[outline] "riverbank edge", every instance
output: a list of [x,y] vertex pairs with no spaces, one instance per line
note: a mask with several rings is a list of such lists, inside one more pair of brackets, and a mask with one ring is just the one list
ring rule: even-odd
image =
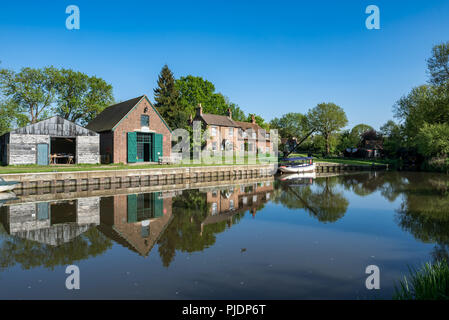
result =
[[[18,181],[21,185],[17,187],[21,189],[36,188],[62,188],[75,185],[99,185],[104,184],[141,183],[168,184],[172,181],[190,179],[197,181],[202,181],[209,178],[220,179],[240,179],[245,177],[249,178],[269,176],[276,174],[277,170],[277,164],[254,164],[250,165],[230,165],[208,166],[182,167],[135,169],[99,170],[63,172],[43,172],[0,174],[5,181]],[[387,170],[389,166],[379,165],[371,165],[367,166],[330,163],[321,162],[317,163],[316,172],[334,172],[355,171],[378,170]]]

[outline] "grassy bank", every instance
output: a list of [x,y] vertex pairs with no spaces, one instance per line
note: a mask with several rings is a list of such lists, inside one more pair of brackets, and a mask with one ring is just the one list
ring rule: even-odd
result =
[[393,298],[397,300],[445,300],[449,299],[449,267],[447,261],[440,261],[434,264],[427,263],[420,269],[411,269],[409,277],[404,277],[404,280],[400,281],[399,288],[397,287]]
[[[246,157],[241,161],[237,161],[235,158],[230,160],[223,158],[222,162],[218,163],[213,163],[203,162],[199,164],[188,163],[172,164],[104,164],[86,164],[64,165],[53,165],[41,166],[37,165],[5,166],[0,167],[0,174],[27,173],[54,172],[92,171],[101,170],[115,170],[138,169],[181,167],[213,166],[222,165],[230,165],[265,164],[276,161],[278,159],[265,157],[257,158],[250,158]],[[218,158],[214,161],[218,162]]]
[[[314,157],[314,161],[317,162],[323,162],[334,163],[354,165],[383,165],[387,164],[393,166],[396,164],[396,160],[380,159],[362,159],[348,158],[326,157]],[[293,154],[289,156],[292,157],[307,157],[307,155],[305,154]]]

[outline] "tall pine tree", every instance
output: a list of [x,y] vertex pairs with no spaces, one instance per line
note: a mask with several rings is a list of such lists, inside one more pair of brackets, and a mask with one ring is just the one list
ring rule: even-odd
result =
[[179,128],[185,128],[188,124],[188,114],[179,108],[179,92],[176,88],[174,75],[167,65],[164,65],[158,77],[157,88],[154,89],[155,106],[164,119],[172,130]]

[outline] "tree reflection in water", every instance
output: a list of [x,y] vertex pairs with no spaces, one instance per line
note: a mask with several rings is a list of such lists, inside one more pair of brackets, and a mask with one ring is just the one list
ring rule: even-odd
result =
[[[291,209],[303,209],[312,217],[323,223],[334,223],[343,217],[348,209],[349,201],[345,196],[345,191],[364,197],[376,192],[391,202],[400,200],[400,205],[396,208],[395,221],[402,229],[410,233],[422,242],[435,244],[433,255],[435,260],[449,257],[449,177],[441,174],[430,174],[411,172],[370,172],[319,178],[302,182],[276,181],[275,186],[271,183],[264,183],[206,190],[189,190],[169,198],[172,204],[170,212],[163,212],[172,216],[161,228],[161,234],[155,239],[163,265],[167,268],[174,259],[177,251],[190,253],[203,250],[215,244],[216,236],[240,221],[249,210],[253,215],[262,208],[268,200]],[[112,240],[99,230],[105,222],[101,221],[100,225],[90,228],[72,240],[55,245],[40,242],[10,234],[10,227],[3,212],[0,226],[0,268],[4,269],[19,264],[26,269],[41,266],[52,269],[56,266],[69,264],[102,254],[112,247]],[[103,208],[92,201],[92,208],[97,208],[97,215],[111,214],[112,207]],[[119,220],[117,214],[113,212],[110,220],[111,228]],[[136,238],[144,236],[140,234],[142,228],[136,228]],[[125,202],[123,217],[127,215]],[[124,221],[124,223],[141,223]],[[131,234],[125,238],[131,239]],[[55,220],[56,225],[61,222]]]
[[328,177],[315,180],[312,185],[308,184],[298,184],[279,181],[276,196],[273,201],[291,209],[304,209],[313,217],[317,219],[321,222],[334,222],[343,217],[349,204],[348,200],[344,197],[343,192],[337,190],[337,177]]
[[52,270],[57,266],[69,265],[79,261],[100,255],[112,247],[112,241],[101,233],[94,227],[91,228],[81,235],[69,242],[56,246],[44,244],[38,242],[17,237],[8,236],[2,226],[0,229],[3,229],[0,233],[2,240],[0,250],[0,269],[6,269],[18,264],[24,269],[28,269],[42,266]]

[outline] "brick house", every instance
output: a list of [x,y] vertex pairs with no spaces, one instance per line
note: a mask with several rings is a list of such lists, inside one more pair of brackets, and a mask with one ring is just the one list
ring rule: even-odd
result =
[[[205,148],[214,151],[218,151],[231,150],[241,152],[245,151],[245,145],[248,145],[248,151],[254,151],[259,150],[268,153],[272,145],[269,138],[269,134],[264,133],[262,128],[255,122],[255,117],[252,116],[252,122],[246,122],[236,121],[232,119],[232,112],[229,108],[226,115],[206,114],[202,112],[201,103],[197,109],[195,117],[191,122],[196,121],[201,121],[209,136],[206,142]],[[260,139],[264,141],[264,143],[260,143]],[[259,141],[257,138],[257,134],[259,134]],[[247,137],[250,133],[251,137]]]
[[160,157],[165,156],[170,156],[171,152],[171,130],[159,113],[149,100],[145,95],[107,107],[103,112],[102,112],[85,127],[100,134],[100,153],[102,157],[102,162],[107,163],[125,163],[148,162],[158,162]]
[[[251,122],[247,122],[235,121],[240,127],[239,134],[239,140],[244,142],[247,146],[248,151],[254,152],[256,151],[262,153],[268,153],[272,151],[272,145],[269,132],[267,132],[256,123],[255,116],[251,114]],[[250,137],[247,135],[253,135]]]

